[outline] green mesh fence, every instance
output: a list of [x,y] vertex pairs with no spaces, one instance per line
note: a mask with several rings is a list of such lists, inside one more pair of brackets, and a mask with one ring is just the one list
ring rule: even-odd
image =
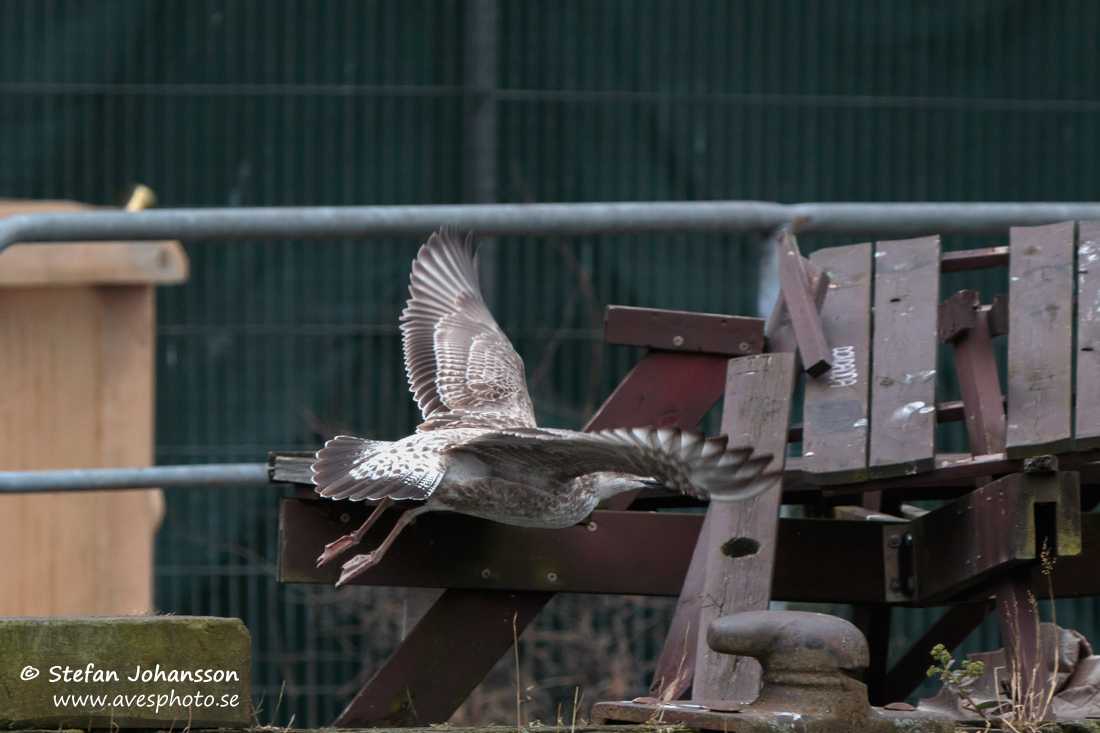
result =
[[[1096,74],[1100,8],[1089,2],[742,2],[708,1],[502,2],[497,6],[439,1],[244,0],[236,2],[30,0],[0,3],[0,196],[111,202],[131,180],[149,184],[165,206],[445,203],[491,197],[505,202],[695,199],[922,201],[1099,199],[1100,79]],[[397,325],[415,240],[205,243],[187,246],[194,272],[188,285],[163,289],[159,298],[157,461],[164,463],[264,460],[269,450],[310,449],[337,430],[390,438],[408,433],[418,420],[404,382]],[[256,697],[264,699],[261,723],[327,724],[395,644],[400,634],[400,593],[384,589],[330,589],[275,584],[276,491],[258,488],[173,490],[158,543],[157,604],[160,611],[240,616],[254,633]],[[493,309],[525,359],[541,422],[576,428],[637,358],[636,351],[598,346],[601,308],[610,303],[755,314],[757,243],[739,235],[611,238],[501,238],[489,258]],[[561,597],[521,642],[530,716],[552,722],[560,703],[568,720],[577,684],[589,702],[641,694],[668,622],[670,602]],[[463,710],[461,720],[509,721],[514,678],[499,670]],[[1095,600],[1060,604],[1060,620],[1099,641]],[[920,634],[936,611],[896,611],[896,647]],[[485,38],[495,41],[495,73],[479,74]],[[997,647],[995,627],[987,623],[970,646]],[[1004,287],[997,274],[979,282],[987,299]],[[991,239],[949,238],[949,247],[983,246]],[[470,122],[477,106],[491,110],[487,127]],[[852,240],[816,238],[802,242],[807,249]],[[943,398],[957,394],[945,377]]]

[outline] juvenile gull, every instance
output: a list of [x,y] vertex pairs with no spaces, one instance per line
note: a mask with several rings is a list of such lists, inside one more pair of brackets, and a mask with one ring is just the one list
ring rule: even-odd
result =
[[425,511],[453,511],[513,525],[550,528],[567,527],[586,518],[602,499],[647,486],[665,486],[695,497],[731,500],[750,498],[773,485],[779,474],[765,471],[771,455],[752,455],[751,448],[728,449],[725,437],[711,438],[673,428],[623,428],[589,433],[537,427],[526,385],[522,360],[488,310],[480,293],[476,258],[451,228],[432,235],[413,261],[409,299],[401,317],[406,369],[412,393],[425,419],[414,434],[392,443],[339,435],[326,443],[312,467],[316,492],[328,498],[375,502],[377,507],[360,529],[327,545],[317,564],[321,566],[359,543],[383,510],[399,500],[426,500],[425,504],[404,512],[389,535],[373,552],[357,555],[343,565],[339,586],[376,564],[405,526]]

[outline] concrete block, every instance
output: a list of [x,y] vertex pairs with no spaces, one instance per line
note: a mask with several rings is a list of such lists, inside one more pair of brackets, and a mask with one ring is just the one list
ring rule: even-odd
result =
[[249,632],[239,619],[178,616],[136,616],[128,617],[24,617],[0,618],[0,728],[175,728],[247,727],[251,722],[250,684],[251,644]]

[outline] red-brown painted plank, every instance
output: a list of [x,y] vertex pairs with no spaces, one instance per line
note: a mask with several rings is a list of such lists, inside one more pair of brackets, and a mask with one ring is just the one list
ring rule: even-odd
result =
[[[537,591],[669,596],[679,594],[700,529],[699,515],[669,512],[595,511],[588,524],[558,529],[523,528],[452,513],[428,513],[404,530],[376,567],[352,580],[350,584],[484,590]],[[371,509],[362,504],[287,498],[280,503],[279,582],[333,584],[339,576],[338,562],[316,568],[316,560],[326,544],[362,523]],[[387,535],[400,512],[392,512],[373,527],[362,548],[367,550]],[[652,542],[659,535],[661,543]]]
[[1100,221],[1084,221],[1079,223],[1077,258],[1078,303],[1077,312],[1077,357],[1076,418],[1074,446],[1079,450],[1100,447]]
[[811,474],[808,478],[815,483],[828,484],[862,481],[867,479],[867,442],[869,418],[869,380],[871,323],[872,246],[870,243],[817,250],[810,259],[827,273],[831,282],[821,313],[821,320],[832,354],[833,368],[820,377],[807,377],[805,387],[802,467]]
[[636,346],[681,353],[694,352],[732,356],[744,356],[763,352],[764,342],[764,321],[758,318],[611,305],[605,311],[604,342],[608,344]]
[[1061,452],[1071,448],[1073,295],[1074,287],[1074,223],[1068,222],[1046,226],[1012,228],[1010,236],[1010,290],[1008,303],[1011,329],[1008,335],[1007,423],[1007,453],[1010,458]]
[[477,591],[448,589],[427,612],[381,668],[373,676],[334,723],[337,728],[363,728],[425,727],[431,724],[446,722],[495,664],[513,646],[513,633],[522,633],[545,604],[553,597],[553,593],[515,593],[507,591]]
[[871,477],[899,476],[931,469],[934,464],[935,394],[937,368],[940,241],[938,236],[918,239],[877,243],[875,254],[874,332],[871,391],[871,427],[869,468]]

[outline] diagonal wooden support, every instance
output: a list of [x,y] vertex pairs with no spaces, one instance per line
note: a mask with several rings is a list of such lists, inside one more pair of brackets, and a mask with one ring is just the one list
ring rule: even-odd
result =
[[951,651],[958,646],[985,618],[993,608],[993,603],[989,601],[949,606],[943,614],[910,648],[889,670],[880,688],[879,703],[872,699],[872,704],[881,705],[904,700],[927,678],[926,672],[930,665],[929,651],[937,644],[942,644]]
[[[980,456],[1004,452],[1006,428],[1003,397],[1001,393],[990,325],[991,308],[979,306],[977,291],[963,289],[940,304],[940,339],[953,345],[969,441],[972,455]],[[979,477],[976,482],[980,486],[990,482],[991,477]]]
[[806,267],[806,262],[800,254],[795,237],[788,227],[782,227],[771,238],[778,250],[779,257],[781,290],[790,318],[805,371],[813,377],[821,376],[832,367],[832,357],[826,338]]

